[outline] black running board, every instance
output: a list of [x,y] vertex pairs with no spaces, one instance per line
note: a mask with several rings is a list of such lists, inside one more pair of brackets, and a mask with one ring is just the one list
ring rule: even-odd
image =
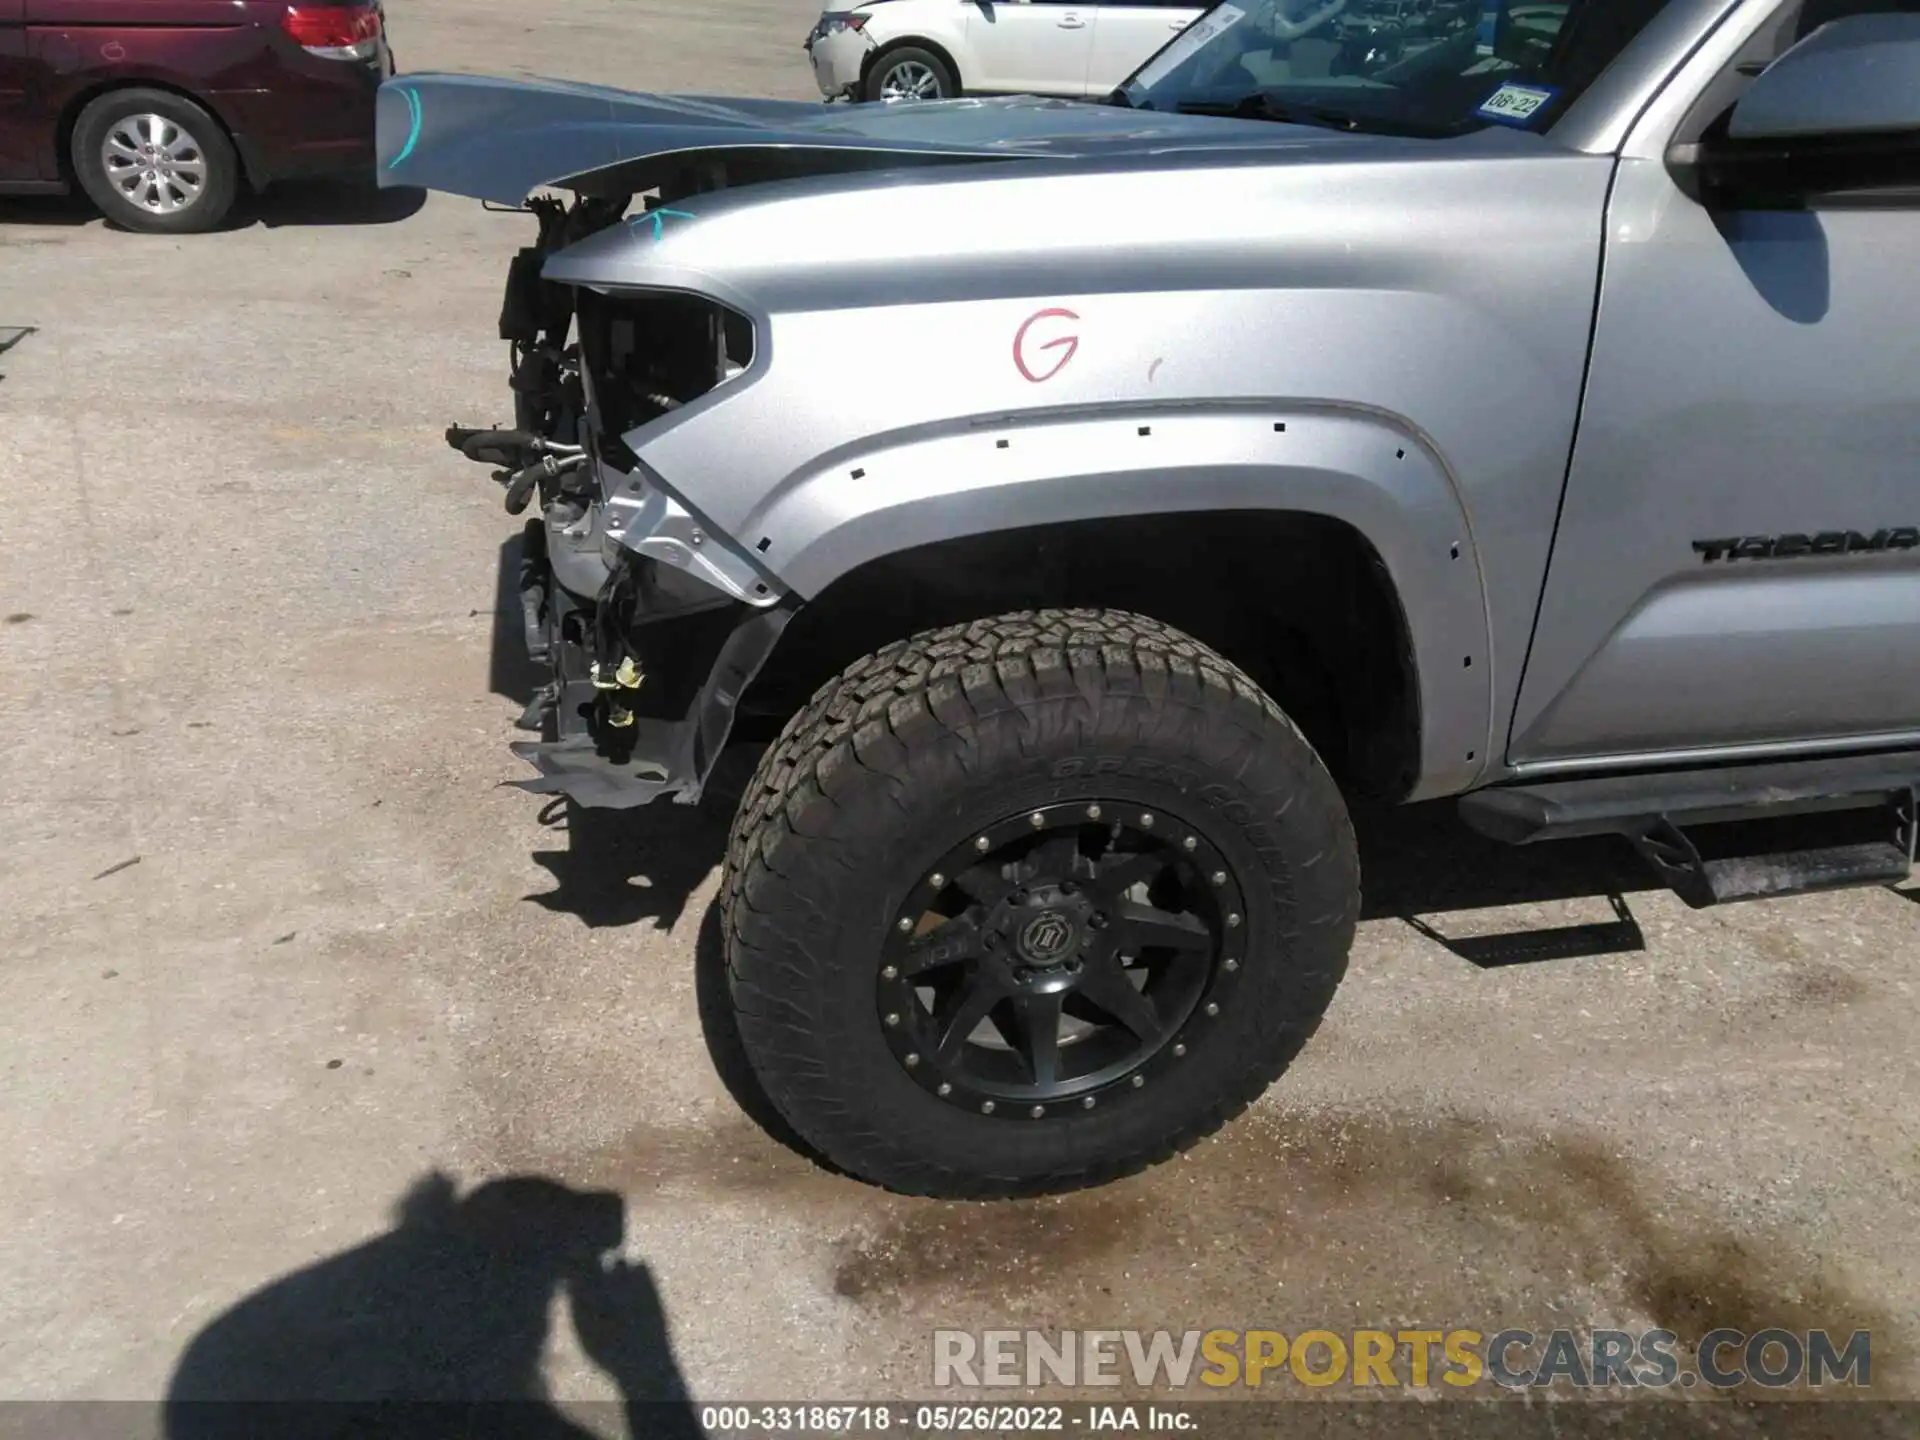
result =
[[[1916,823],[1916,796],[1920,794],[1920,751],[1505,786],[1472,793],[1460,801],[1461,816],[1478,832],[1511,845],[1612,833],[1628,838],[1666,884],[1686,903],[1696,909],[1731,901],[1900,882],[1912,874],[1920,828]],[[1887,818],[1886,840],[1762,855],[1703,859],[1685,827],[1827,811],[1866,809],[1883,807]]]

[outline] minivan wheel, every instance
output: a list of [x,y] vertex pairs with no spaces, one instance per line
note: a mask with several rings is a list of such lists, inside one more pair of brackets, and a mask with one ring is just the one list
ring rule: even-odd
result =
[[815,696],[765,755],[734,824],[721,900],[731,994],[742,1042],[770,1101],[801,1136],[845,1172],[904,1193],[988,1199],[1059,1191],[1105,1182],[1174,1156],[1239,1113],[1283,1071],[1315,1030],[1342,977],[1359,907],[1358,863],[1348,815],[1332,779],[1302,735],[1241,671],[1193,639],[1140,616],[1105,610],[1013,614],[917,636],[857,662]]
[[109,220],[126,229],[158,233],[197,233],[215,228],[227,214],[238,191],[239,169],[234,149],[217,121],[202,107],[169,92],[147,89],[123,89],[98,97],[82,112],[74,128],[70,150],[73,172],[84,190]]
[[890,103],[946,99],[958,94],[958,85],[949,67],[937,56],[926,50],[913,47],[904,47],[888,52],[875,62],[865,81],[866,98],[871,101]]

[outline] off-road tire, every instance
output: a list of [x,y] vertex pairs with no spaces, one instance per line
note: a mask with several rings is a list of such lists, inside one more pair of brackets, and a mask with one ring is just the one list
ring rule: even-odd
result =
[[[1303,735],[1242,671],[1194,639],[1134,613],[1056,610],[1006,615],[915,636],[855,662],[814,696],[765,754],[733,824],[720,904],[731,997],[747,1056],[771,1102],[804,1139],[848,1173],[902,1193],[981,1199],[1048,1193],[1101,1184],[1173,1157],[1240,1113],[1282,1073],[1316,1029],[1343,975],[1359,911],[1359,865],[1349,816],[1333,780]],[[1097,797],[1107,805],[1147,806],[1198,831],[1246,877],[1246,959],[1233,1000],[1190,1056],[1123,1103],[1029,1121],[957,1109],[914,1082],[886,1043],[874,998],[881,946],[920,872],[979,828],[1040,806]]]
[[[221,123],[202,107],[172,92],[143,88],[113,89],[90,103],[75,121],[69,153],[74,178],[108,220],[126,230],[166,234],[200,233],[214,229],[226,218],[241,188],[241,170],[235,150]],[[156,213],[137,206],[120,193],[108,175],[100,151],[111,127],[126,117],[145,113],[166,117],[193,136],[205,164],[204,186],[190,204],[170,213]]]
[[874,61],[862,84],[861,94],[868,102],[879,103],[883,101],[887,78],[894,70],[907,65],[923,66],[933,76],[938,88],[938,95],[930,98],[949,99],[960,95],[959,84],[950,66],[937,55],[928,50],[913,46],[901,46],[884,53]]

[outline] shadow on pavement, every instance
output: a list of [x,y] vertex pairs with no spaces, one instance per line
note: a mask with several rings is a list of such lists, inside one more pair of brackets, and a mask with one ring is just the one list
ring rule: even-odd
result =
[[269,228],[298,226],[384,225],[406,220],[425,205],[427,191],[413,187],[379,188],[371,178],[357,178],[282,182],[236,204],[231,229],[257,222]]
[[[1644,951],[1645,939],[1626,897],[1631,893],[1663,888],[1626,842],[1611,837],[1512,847],[1477,834],[1459,819],[1455,802],[1448,800],[1403,807],[1364,810],[1354,815],[1363,872],[1363,920],[1398,919],[1456,956],[1481,969]],[[1491,933],[1458,935],[1441,917],[1490,908],[1554,903],[1589,898],[1604,898],[1612,914],[1610,919],[1564,925],[1533,925]]]
[[436,1172],[425,1177],[402,1199],[392,1231],[271,1283],[218,1316],[192,1340],[175,1369],[164,1408],[166,1440],[224,1440],[228,1437],[446,1433],[568,1437],[591,1435],[549,1399],[540,1370],[555,1296],[564,1296],[580,1345],[621,1392],[629,1434],[691,1439],[700,1435],[672,1349],[664,1309],[646,1265],[606,1258],[624,1242],[624,1201],[612,1191],[580,1191],[540,1177],[492,1180],[460,1197],[452,1181]]
[[[254,194],[243,194],[218,230],[229,231],[253,227],[384,225],[403,221],[423,208],[427,191],[409,187],[379,189],[370,177],[280,182]],[[108,229],[120,228],[108,224],[86,196],[76,191],[63,195],[9,197],[0,201],[0,225],[77,227],[97,224]],[[187,242],[198,237],[192,235],[173,237],[136,237]]]
[[564,839],[564,847],[534,852],[532,859],[554,876],[554,890],[527,898],[547,909],[575,916],[591,928],[623,927],[649,920],[661,931],[673,929],[685,912],[694,891],[710,876],[723,855],[729,821],[708,805],[682,806],[667,802],[632,810],[591,809],[557,798],[542,813],[542,822]]
[[[0,356],[4,354],[29,336],[35,333],[38,327],[0,324]],[[5,373],[0,371],[0,380],[5,380]]]
[[101,216],[86,197],[77,193],[25,196],[10,196],[0,199],[0,225],[39,225],[76,227],[101,221]]

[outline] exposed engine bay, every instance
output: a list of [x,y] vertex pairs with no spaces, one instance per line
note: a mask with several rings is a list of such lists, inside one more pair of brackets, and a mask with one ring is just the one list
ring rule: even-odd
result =
[[[626,808],[667,795],[692,804],[731,726],[738,699],[791,614],[767,576],[711,539],[711,530],[650,478],[621,437],[740,376],[752,361],[753,329],[750,320],[709,299],[671,292],[606,292],[547,280],[541,272],[549,255],[626,220],[631,198],[534,196],[524,206],[538,221],[538,238],[511,261],[498,330],[510,347],[513,429],[448,428],[447,442],[469,458],[493,467],[510,515],[536,510],[521,539],[517,585],[528,655],[546,676],[518,724],[543,738],[512,747],[543,773],[522,788],[563,793],[584,804]],[[666,203],[648,196],[635,220]]]

